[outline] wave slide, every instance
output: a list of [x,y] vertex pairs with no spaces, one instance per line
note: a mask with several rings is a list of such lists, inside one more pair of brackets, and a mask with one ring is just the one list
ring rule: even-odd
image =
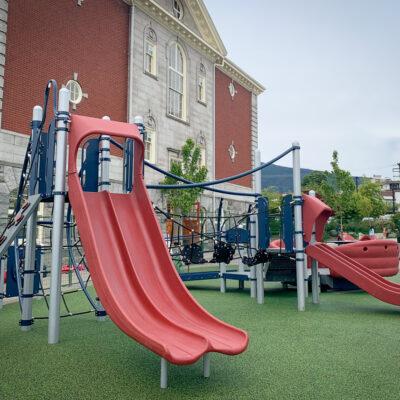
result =
[[324,243],[315,243],[307,246],[306,253],[311,257],[359,287],[381,301],[395,305],[400,306],[400,285],[387,280],[372,270],[337,250]]
[[[71,121],[70,143],[68,170],[69,198],[73,208],[81,239],[95,288],[102,304],[113,322],[126,334],[164,359],[175,364],[191,364],[210,352],[217,352],[229,355],[236,355],[247,349],[248,339],[246,332],[220,321],[209,313],[196,302],[182,282],[171,259],[149,197],[142,174],[143,143],[135,125],[74,115]],[[77,154],[82,141],[90,135],[99,133],[112,136],[133,138],[135,142],[134,175],[133,191],[128,194],[117,194],[106,192],[83,192],[77,170]]]

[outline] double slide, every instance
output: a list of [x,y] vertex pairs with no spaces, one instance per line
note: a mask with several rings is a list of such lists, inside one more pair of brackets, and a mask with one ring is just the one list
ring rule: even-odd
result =
[[[143,143],[135,125],[72,115],[68,172],[69,198],[73,208],[85,253],[95,288],[103,306],[112,320],[123,332],[168,361],[175,364],[192,364],[208,352],[217,352],[229,355],[235,355],[244,351],[248,344],[248,337],[245,332],[215,318],[199,305],[181,281],[172,261],[146,189],[142,173]],[[84,139],[93,134],[101,134],[134,139],[135,146],[133,191],[128,194],[118,194],[106,192],[83,192],[77,170],[77,153]]]
[[400,306],[400,285],[387,280],[372,270],[337,250],[324,243],[316,243],[307,246],[306,253],[321,264],[327,267],[381,301],[395,305]]

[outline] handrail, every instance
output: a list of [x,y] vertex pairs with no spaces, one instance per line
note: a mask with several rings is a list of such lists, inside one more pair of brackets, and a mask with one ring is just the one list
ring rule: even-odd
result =
[[207,182],[203,182],[186,184],[170,185],[147,185],[147,189],[179,189],[202,188],[207,188],[207,187],[227,182],[241,178],[252,174],[263,169],[279,160],[296,149],[300,149],[300,146],[294,145],[282,153],[266,163],[247,171],[243,172],[239,174],[228,177],[221,179]]
[[[179,176],[172,173],[164,170],[149,162],[145,160],[144,164],[154,170],[169,177],[173,178],[179,181],[187,184],[191,184],[196,183]],[[251,197],[257,197],[261,195],[262,194],[257,193],[237,192],[219,189],[206,187],[203,189],[218,193],[230,195],[235,195]]]

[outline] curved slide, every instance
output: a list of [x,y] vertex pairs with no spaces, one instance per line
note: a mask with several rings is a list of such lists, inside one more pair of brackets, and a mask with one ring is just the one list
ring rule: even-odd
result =
[[[94,285],[101,302],[113,322],[125,333],[160,356],[175,364],[192,364],[209,351],[233,355],[243,352],[248,344],[248,337],[245,332],[215,318],[199,305],[181,281],[171,259],[144,183],[142,172],[143,144],[136,126],[129,124],[107,121],[86,117],[72,116],[70,137],[69,168],[68,180],[69,186],[69,198],[73,208],[85,253],[91,273]],[[82,191],[76,167],[77,152],[83,139],[94,133],[131,138],[135,140],[134,184],[132,194],[117,194],[105,192],[94,193]]]
[[323,243],[316,243],[307,246],[306,253],[311,257],[356,285],[376,298],[384,302],[395,305],[400,306],[400,285],[387,280],[375,272],[339,251]]

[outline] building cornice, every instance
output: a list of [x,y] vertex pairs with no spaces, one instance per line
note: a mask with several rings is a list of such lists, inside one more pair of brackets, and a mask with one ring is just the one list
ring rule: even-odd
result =
[[232,79],[240,83],[244,87],[253,93],[257,95],[261,94],[265,91],[265,87],[257,81],[251,77],[239,67],[230,60],[225,57],[221,65],[217,65],[217,68],[222,71]]
[[202,38],[186,26],[171,14],[169,13],[157,3],[153,0],[133,0],[127,1],[126,2],[136,6],[142,11],[158,22],[169,30],[177,34],[177,36],[211,60],[216,63],[222,63],[223,57],[216,49],[211,46]]
[[[185,25],[153,0],[123,0],[128,4],[137,6],[142,11],[174,33],[180,38],[214,62],[218,68],[251,92],[257,95],[261,94],[266,88],[251,77],[231,61],[225,57],[226,53],[225,47],[222,45],[222,52],[212,46],[197,34],[191,30]],[[208,13],[204,13],[204,18],[210,18]],[[219,35],[214,40],[220,40]],[[198,2],[202,4],[205,9],[204,3]],[[216,36],[217,34],[216,29],[214,28]]]

